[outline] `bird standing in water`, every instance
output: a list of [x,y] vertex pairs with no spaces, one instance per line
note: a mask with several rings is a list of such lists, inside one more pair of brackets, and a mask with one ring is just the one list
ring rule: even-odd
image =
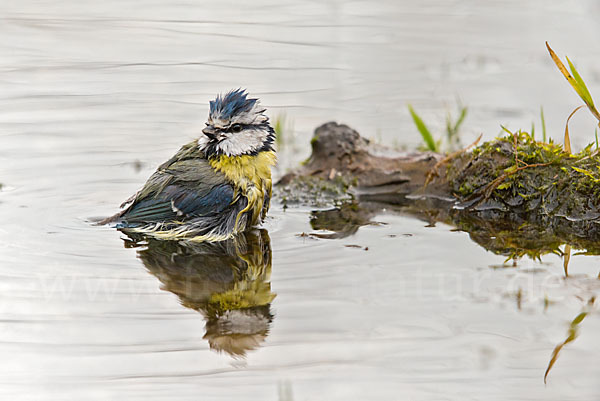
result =
[[249,98],[245,90],[238,89],[216,97],[210,104],[209,117],[201,137],[185,145],[169,160],[162,164],[141,189],[121,206],[123,210],[102,223],[117,223],[117,228],[165,239],[188,239],[198,241],[221,241],[247,230],[264,219],[269,208],[272,191],[271,168],[276,162],[276,155],[273,147],[275,133],[258,99]]

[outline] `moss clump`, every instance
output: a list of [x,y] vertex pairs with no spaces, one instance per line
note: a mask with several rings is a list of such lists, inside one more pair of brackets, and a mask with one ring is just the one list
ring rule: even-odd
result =
[[536,142],[529,133],[519,132],[479,146],[472,153],[463,155],[456,159],[448,166],[447,178],[454,195],[459,199],[461,207],[478,210],[509,211],[513,214],[534,213],[556,217],[562,217],[572,220],[594,220],[600,217],[600,157],[597,152],[591,152],[591,145],[575,155],[566,154],[558,144]]
[[354,199],[348,191],[353,181],[340,175],[336,175],[333,179],[328,180],[315,176],[297,176],[284,185],[279,185],[274,187],[274,198],[280,200],[284,205],[291,204],[298,204],[309,205],[319,207],[337,205]]

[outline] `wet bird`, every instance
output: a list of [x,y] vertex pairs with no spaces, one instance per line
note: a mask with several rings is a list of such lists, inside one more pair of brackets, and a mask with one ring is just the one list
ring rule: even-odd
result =
[[170,159],[161,165],[140,190],[121,205],[122,211],[103,223],[117,223],[116,227],[125,231],[147,234],[157,238],[172,239],[184,238],[197,241],[218,241],[225,240],[247,230],[264,219],[269,208],[272,191],[271,168],[277,161],[273,145],[275,133],[258,99],[250,98],[245,90],[237,89],[216,97],[210,104],[209,116],[201,137],[185,145]]

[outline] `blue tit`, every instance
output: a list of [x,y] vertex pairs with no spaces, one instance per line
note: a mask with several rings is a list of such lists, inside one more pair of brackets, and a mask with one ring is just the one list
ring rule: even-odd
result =
[[119,229],[165,239],[187,239],[197,241],[220,241],[228,239],[263,221],[269,208],[272,191],[271,167],[276,164],[276,154],[273,146],[275,133],[258,99],[250,98],[245,90],[238,89],[216,97],[210,104],[209,116],[201,137],[185,145],[170,159],[161,165],[138,192],[120,206],[125,209],[105,222],[116,222]]

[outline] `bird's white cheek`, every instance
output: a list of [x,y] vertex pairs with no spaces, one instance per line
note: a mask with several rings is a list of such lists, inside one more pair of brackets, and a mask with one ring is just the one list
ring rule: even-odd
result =
[[230,135],[230,137],[220,142],[218,146],[226,155],[233,156],[240,155],[254,151],[260,148],[263,144],[264,138],[260,130],[247,130],[240,133]]
[[197,143],[198,147],[200,150],[204,150],[208,144],[209,139],[204,135],[203,134],[197,139]]

